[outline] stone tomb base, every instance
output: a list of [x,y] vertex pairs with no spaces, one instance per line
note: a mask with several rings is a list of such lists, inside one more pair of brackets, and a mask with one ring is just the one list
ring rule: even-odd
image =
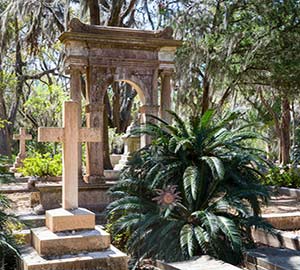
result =
[[95,215],[88,210],[80,208],[73,210],[57,209],[51,210],[46,212],[46,227],[35,228],[31,230],[32,246],[26,246],[21,249],[21,269],[28,270],[94,270],[98,269],[105,270],[128,270],[128,257],[110,244],[110,235],[101,229],[101,227],[95,225]]

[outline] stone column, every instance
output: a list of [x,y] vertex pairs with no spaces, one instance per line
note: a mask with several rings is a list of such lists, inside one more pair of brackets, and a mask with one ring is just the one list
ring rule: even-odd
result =
[[[140,107],[140,111],[141,115],[140,119],[141,125],[143,125],[150,121],[154,121],[155,120],[147,115],[153,115],[157,116],[159,106],[157,105],[144,105]],[[147,135],[141,135],[141,144],[140,142],[141,148],[151,143],[151,138]]]
[[86,160],[86,174],[84,178],[85,182],[92,183],[100,183],[104,181],[103,147],[103,126],[104,96],[107,86],[107,78],[106,69],[103,69],[95,67],[89,67],[87,71],[87,93],[86,95],[88,103],[86,107],[86,119],[88,128],[95,127],[99,128],[101,140],[96,143],[87,143]]
[[163,70],[161,73],[161,90],[160,109],[160,117],[169,123],[171,122],[171,118],[169,113],[165,110],[170,110],[171,108],[171,82],[172,70]]
[[[78,113],[79,113],[78,117],[79,121],[79,125],[81,126],[81,106],[82,98],[81,79],[81,68],[79,67],[70,67],[69,73],[70,75],[70,98],[72,101],[76,101],[80,105]],[[80,142],[78,145],[78,177],[81,181],[82,177],[82,147]]]

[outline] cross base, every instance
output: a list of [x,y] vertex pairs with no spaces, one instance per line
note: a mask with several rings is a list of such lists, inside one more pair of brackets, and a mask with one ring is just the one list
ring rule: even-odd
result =
[[83,208],[79,208],[72,210],[68,210],[61,208],[46,211],[46,226],[53,232],[71,231],[75,230],[94,229],[95,227],[95,214],[88,210]]

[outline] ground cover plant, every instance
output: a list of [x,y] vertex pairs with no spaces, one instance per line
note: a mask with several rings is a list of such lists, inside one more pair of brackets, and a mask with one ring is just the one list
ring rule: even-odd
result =
[[127,251],[134,256],[172,261],[187,259],[195,255],[208,254],[228,262],[237,264],[241,261],[243,247],[251,242],[249,231],[251,226],[269,227],[260,219],[260,202],[266,202],[268,197],[267,189],[258,182],[260,174],[255,165],[261,162],[257,150],[248,147],[247,140],[257,138],[256,134],[247,131],[242,127],[234,129],[227,128],[240,116],[236,113],[231,113],[220,121],[215,120],[213,111],[209,110],[202,116],[191,117],[188,121],[184,121],[172,111],[175,125],[170,125],[161,120],[157,119],[160,124],[149,123],[138,131],[152,136],[152,144],[137,152],[122,173],[120,181],[112,188],[111,193],[116,200],[109,205],[108,210],[109,221],[112,225],[112,231],[116,234],[125,233]]

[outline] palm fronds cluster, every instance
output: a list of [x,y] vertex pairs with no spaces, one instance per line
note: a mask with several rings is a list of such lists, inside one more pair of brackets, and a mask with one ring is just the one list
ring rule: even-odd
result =
[[108,206],[108,215],[113,226],[114,233],[126,232],[129,236],[126,241],[127,252],[142,258],[146,257],[171,261],[183,260],[197,255],[208,254],[231,263],[240,263],[244,243],[251,243],[250,232],[251,226],[267,226],[260,217],[260,202],[267,202],[268,192],[258,181],[260,174],[257,169],[261,161],[258,151],[249,147],[248,139],[257,139],[257,135],[242,127],[235,129],[228,128],[238,117],[239,113],[231,113],[220,121],[215,121],[214,111],[208,111],[202,116],[192,117],[189,121],[185,121],[171,111],[175,123],[171,125],[157,118],[156,123],[150,123],[140,128],[137,132],[152,136],[152,143],[135,154],[122,172],[120,181],[112,188],[111,193],[116,200]]

